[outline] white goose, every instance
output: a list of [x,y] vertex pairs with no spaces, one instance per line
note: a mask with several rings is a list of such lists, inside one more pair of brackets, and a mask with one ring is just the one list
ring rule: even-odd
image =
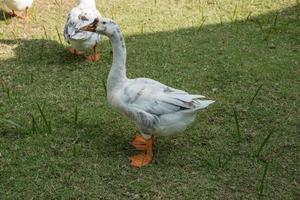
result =
[[71,10],[68,16],[64,31],[64,35],[65,39],[71,46],[69,49],[70,52],[75,55],[82,55],[84,51],[88,49],[93,49],[93,55],[87,56],[87,60],[96,61],[100,59],[100,55],[97,51],[97,46],[101,41],[101,36],[95,33],[82,31],[79,29],[85,24],[89,24],[95,19],[101,18],[100,12],[96,9],[96,5],[95,0],[77,0],[78,4],[79,5]]
[[[11,10],[11,16],[15,16],[24,19],[28,19],[29,17],[28,13],[28,9],[31,7],[33,0],[3,0],[4,5],[10,10]],[[25,14],[24,16],[16,13],[15,11],[22,11],[25,10]]]
[[154,136],[165,136],[184,131],[189,124],[193,122],[198,111],[206,107],[215,101],[209,100],[199,100],[205,96],[197,95],[191,95],[184,91],[172,88],[152,79],[143,78],[129,79],[126,75],[126,49],[124,39],[118,26],[113,20],[105,18],[100,18],[89,25],[81,28],[82,30],[94,32],[108,36],[111,42],[113,49],[113,62],[108,76],[107,85],[107,97],[112,107],[119,111],[135,122],[142,135],[137,136],[132,143],[133,146],[142,151],[140,154],[131,157],[131,165],[135,167],[141,167],[151,163],[153,156],[152,150],[154,142]]

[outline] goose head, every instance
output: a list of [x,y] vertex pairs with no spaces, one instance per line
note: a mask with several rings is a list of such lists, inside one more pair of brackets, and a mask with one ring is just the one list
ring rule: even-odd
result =
[[102,34],[108,36],[112,36],[117,32],[119,32],[119,28],[116,22],[115,23],[112,19],[106,18],[95,18],[93,22],[88,25],[81,27],[81,29],[82,31],[95,32],[99,34]]

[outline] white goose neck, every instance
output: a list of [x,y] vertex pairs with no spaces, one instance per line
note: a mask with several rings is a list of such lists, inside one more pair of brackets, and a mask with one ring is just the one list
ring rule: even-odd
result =
[[79,6],[84,7],[89,7],[96,8],[96,5],[95,0],[77,0],[77,4],[78,2]]
[[113,61],[108,77],[107,86],[108,91],[112,90],[117,86],[127,80],[126,73],[126,51],[125,42],[122,34],[119,28],[119,27],[116,26],[116,30],[113,34],[108,36],[111,42],[113,50]]

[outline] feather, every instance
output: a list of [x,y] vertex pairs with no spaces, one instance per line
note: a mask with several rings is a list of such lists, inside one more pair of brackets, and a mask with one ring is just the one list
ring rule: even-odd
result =
[[[87,25],[91,23],[96,18],[100,18],[101,16],[100,12],[97,10],[95,6],[87,4],[83,4],[86,2],[81,2],[79,5],[72,9],[68,15],[66,23],[64,30],[64,37],[67,42],[71,44],[71,46],[78,50],[82,50],[93,47],[101,42],[101,36],[98,34],[91,32],[82,31],[80,30],[82,27]],[[90,1],[89,1],[85,3],[92,2]]]

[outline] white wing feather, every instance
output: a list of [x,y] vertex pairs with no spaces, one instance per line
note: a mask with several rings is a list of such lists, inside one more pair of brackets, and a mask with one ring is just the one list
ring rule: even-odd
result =
[[205,98],[201,95],[191,95],[184,91],[172,88],[165,85],[159,82],[149,79],[141,78],[131,80],[124,86],[122,98],[123,103],[126,104],[127,111],[142,127],[147,128],[153,128],[153,126],[159,122],[159,116],[178,112],[188,110],[196,110],[201,109],[206,107],[210,104],[214,102],[210,100],[201,100],[198,98]]

